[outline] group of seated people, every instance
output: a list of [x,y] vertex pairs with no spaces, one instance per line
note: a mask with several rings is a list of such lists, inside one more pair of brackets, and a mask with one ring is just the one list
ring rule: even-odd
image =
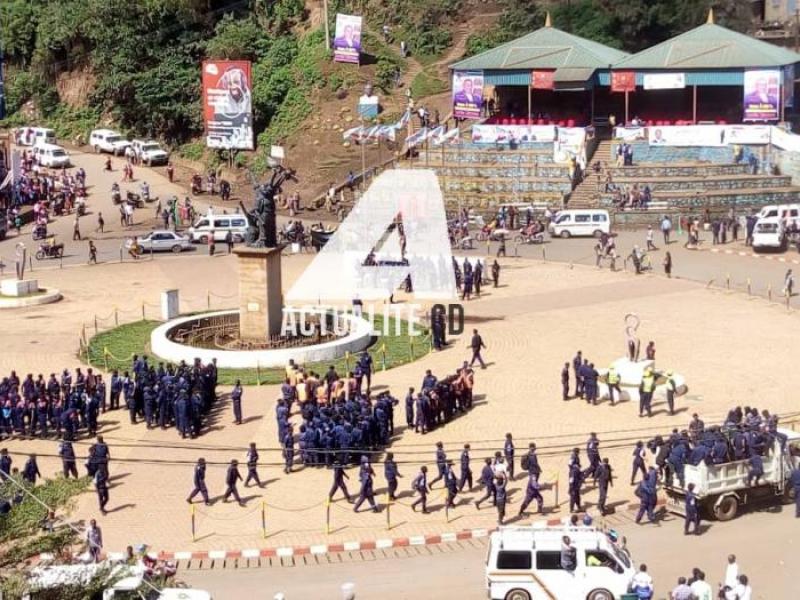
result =
[[652,201],[652,191],[649,185],[647,184],[640,188],[638,182],[631,185],[618,185],[611,182],[606,185],[606,192],[612,194],[612,201],[616,209],[621,210],[628,209],[647,208],[648,204]]

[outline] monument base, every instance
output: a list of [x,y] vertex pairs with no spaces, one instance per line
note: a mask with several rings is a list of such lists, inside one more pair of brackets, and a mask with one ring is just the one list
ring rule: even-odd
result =
[[28,279],[29,280],[9,279],[0,280],[0,294],[9,297],[22,297],[37,293],[39,291],[38,280]]
[[244,341],[251,341],[255,343],[262,343],[272,337],[280,335],[283,315],[281,261],[281,254],[283,246],[273,248],[262,248],[242,247],[233,249],[238,258],[239,276],[239,286],[240,338]]

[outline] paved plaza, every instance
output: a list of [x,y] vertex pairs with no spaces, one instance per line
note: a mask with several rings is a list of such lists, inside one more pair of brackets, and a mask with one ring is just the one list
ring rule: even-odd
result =
[[[694,282],[595,270],[587,267],[514,258],[502,260],[501,286],[466,304],[467,330],[478,327],[487,344],[488,369],[476,371],[476,406],[471,412],[424,436],[404,430],[402,404],[395,413],[396,435],[391,448],[400,464],[402,497],[391,509],[391,530],[387,530],[386,514],[356,513],[341,499],[330,508],[330,533],[326,535],[326,496],[331,480],[330,471],[306,468],[286,476],[281,472],[274,414],[278,386],[245,389],[243,426],[234,426],[225,387],[219,390],[223,397],[211,419],[211,430],[196,440],[181,440],[174,429],[147,431],[143,424],[131,426],[124,411],[103,414],[101,428],[112,454],[110,514],[100,518],[94,493],[81,496],[72,519],[98,518],[104,529],[106,550],[117,551],[132,543],[148,543],[154,550],[189,551],[307,545],[422,535],[493,526],[497,515],[489,508],[477,512],[471,501],[479,497],[478,491],[459,495],[460,505],[446,516],[439,492],[430,497],[433,513],[424,515],[410,511],[410,484],[420,464],[434,465],[434,442],[442,440],[450,458],[457,462],[462,443],[472,443],[473,472],[478,472],[481,459],[501,448],[505,432],[513,432],[519,455],[531,439],[537,442],[546,479],[560,479],[559,503],[566,501],[566,453],[571,446],[583,447],[590,431],[599,433],[602,454],[609,456],[619,478],[609,497],[612,504],[633,501],[632,489],[627,485],[630,451],[636,439],[686,425],[693,411],[701,412],[707,423],[719,422],[730,405],[750,403],[785,415],[797,410],[791,394],[800,381],[793,364],[798,342],[794,333],[799,315],[777,304],[738,293],[710,290]],[[0,363],[3,372],[44,373],[81,365],[76,356],[81,327],[92,324],[94,314],[107,318],[117,306],[126,320],[136,318],[144,302],[147,317],[156,318],[159,293],[168,288],[181,289],[183,311],[205,309],[209,291],[219,296],[236,294],[236,265],[232,257],[197,257],[49,271],[38,275],[44,285],[58,287],[66,298],[56,305],[0,313],[0,328],[7,333]],[[641,316],[641,342],[656,341],[658,368],[672,368],[686,377],[690,393],[678,401],[678,414],[670,417],[659,404],[652,419],[641,419],[632,404],[589,406],[580,400],[561,401],[559,370],[579,349],[600,368],[624,354],[623,316],[631,311]],[[224,465],[233,457],[243,461],[247,443],[255,441],[261,450],[263,488],[240,488],[247,507],[215,501],[211,507],[197,505],[195,542],[191,541],[190,510],[184,499],[191,488],[192,464],[201,455],[211,463],[207,479],[212,498],[223,492]],[[399,368],[375,374],[373,388],[388,388],[401,400],[409,386],[418,387],[426,367],[439,376],[452,372],[469,354],[464,336],[445,350]],[[16,457],[36,451],[42,471],[50,477],[59,470],[55,441],[12,440],[5,444]],[[311,257],[295,255],[284,260],[284,288],[288,287]],[[553,491],[544,494],[550,518],[566,516],[566,506],[555,507]],[[510,515],[519,504],[524,479],[512,484]],[[76,444],[79,460],[87,454],[87,441]],[[584,495],[590,507],[597,495],[588,486]],[[382,469],[378,469],[376,491],[384,490]],[[262,502],[266,512],[266,540],[262,531]],[[357,476],[351,472],[350,491],[357,491]],[[214,308],[227,302],[214,296]]]

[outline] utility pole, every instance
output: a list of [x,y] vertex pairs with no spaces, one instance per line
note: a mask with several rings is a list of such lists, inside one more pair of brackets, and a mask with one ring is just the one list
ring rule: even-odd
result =
[[325,37],[326,43],[326,48],[329,49],[331,48],[330,39],[329,25],[328,12],[328,4],[327,0],[323,0],[323,8],[324,16],[323,14],[324,22]]

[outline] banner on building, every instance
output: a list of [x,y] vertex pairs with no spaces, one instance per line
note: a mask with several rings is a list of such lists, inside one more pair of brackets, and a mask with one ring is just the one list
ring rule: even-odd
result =
[[453,117],[463,119],[477,119],[481,117],[483,85],[484,81],[483,71],[453,71],[452,88]]
[[767,121],[779,119],[781,80],[781,72],[777,70],[750,70],[744,72],[743,101],[743,121]]
[[726,133],[726,144],[732,144],[763,145],[770,143],[772,126],[767,125],[730,125],[725,127]]
[[472,127],[472,134],[471,138],[473,143],[526,143],[543,142],[548,143],[554,141],[556,133],[556,127],[551,125],[514,126],[492,125],[476,125]]
[[555,70],[533,70],[531,80],[533,89],[554,90],[554,78]]
[[788,65],[783,68],[783,98],[784,106],[790,108],[794,106],[794,96],[795,74],[795,69],[794,65]]
[[800,135],[793,134],[779,127],[773,126],[771,129],[771,142],[775,147],[792,152],[800,152]]
[[334,62],[360,63],[361,39],[362,17],[353,15],[337,14],[336,21],[335,35],[333,44],[334,52]]
[[586,160],[585,142],[586,140],[586,132],[584,128],[575,128],[559,127],[557,133],[554,145],[554,149],[553,158],[555,163],[565,163],[573,159],[583,168],[585,168]]
[[682,89],[686,87],[685,78],[685,73],[648,73],[643,75],[643,86],[645,90],[672,89]]
[[614,138],[626,141],[647,140],[647,129],[644,127],[625,127],[619,126],[614,128]]
[[379,112],[379,99],[377,95],[365,95],[360,96],[358,103],[358,112],[359,116],[365,119],[372,119],[377,117]]
[[251,63],[247,61],[205,61],[202,67],[203,109],[207,146],[213,148],[253,150],[253,129],[251,91]]
[[633,71],[611,71],[611,92],[635,92],[636,88],[636,73]]
[[699,146],[714,147],[723,146],[727,144],[726,126],[718,125],[695,125],[693,126],[657,126],[648,128],[648,141],[650,146]]

